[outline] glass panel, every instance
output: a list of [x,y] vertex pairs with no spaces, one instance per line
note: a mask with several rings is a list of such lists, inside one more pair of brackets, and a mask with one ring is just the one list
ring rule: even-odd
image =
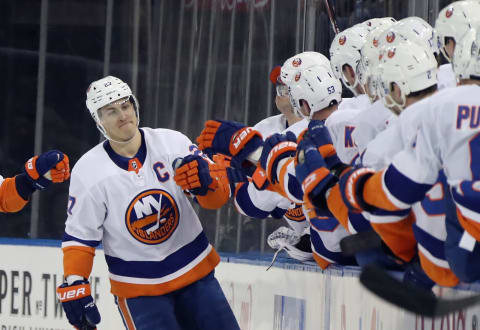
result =
[[[22,171],[24,163],[33,155],[34,149],[35,123],[35,115],[37,92],[38,56],[40,13],[41,0],[12,0],[2,2],[0,13],[0,71],[2,75],[0,82],[0,106],[2,115],[0,135],[0,174],[5,177],[14,176]],[[0,213],[0,221],[2,225],[1,236],[26,237],[29,230],[31,205],[28,205],[23,211],[13,214],[6,214]]]

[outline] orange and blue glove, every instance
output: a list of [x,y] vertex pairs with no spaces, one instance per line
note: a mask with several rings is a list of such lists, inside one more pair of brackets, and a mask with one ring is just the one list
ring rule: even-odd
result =
[[328,129],[325,125],[325,121],[321,120],[311,120],[308,126],[308,129],[304,136],[310,139],[317,147],[319,151],[324,159],[328,169],[332,172],[333,175],[339,177],[344,170],[349,166],[341,162],[337,155],[336,151],[333,145]]
[[252,153],[258,149],[262,145],[263,141],[261,134],[252,128],[238,122],[222,120],[208,120],[205,124],[204,128],[196,140],[200,149],[208,155],[219,153],[232,157],[231,162],[232,167],[241,168],[242,164],[247,158]]
[[64,283],[57,288],[57,296],[62,305],[68,320],[76,329],[85,330],[96,329],[96,326],[101,320],[100,314],[91,294],[91,291],[89,282],[85,280],[78,280],[69,285],[68,283]]
[[260,158],[260,163],[261,167],[265,170],[266,175],[269,181],[273,184],[278,183],[277,171],[279,162],[283,159],[294,156],[297,147],[295,134],[291,132],[287,132],[286,134],[281,134],[277,133],[272,135],[266,139],[263,145],[263,149]]
[[36,189],[43,190],[53,182],[58,183],[62,182],[68,179],[70,175],[69,160],[67,155],[57,150],[50,150],[38,156],[34,156],[27,161],[25,165],[24,172],[34,188]]
[[211,171],[208,161],[202,157],[197,155],[188,155],[181,160],[180,164],[176,166],[180,160],[177,158],[174,162],[175,174],[174,179],[177,185],[181,187],[183,191],[186,190],[195,195],[205,196],[209,190],[215,190],[218,185],[217,181],[212,176],[210,171]]
[[311,140],[308,136],[304,136],[303,140],[298,144],[295,159],[295,170],[297,180],[301,183],[304,194],[304,201],[309,204],[313,205],[319,209],[324,211],[328,210],[325,195],[328,189],[335,185],[338,180],[335,176],[331,174],[324,159],[319,151],[315,142]]

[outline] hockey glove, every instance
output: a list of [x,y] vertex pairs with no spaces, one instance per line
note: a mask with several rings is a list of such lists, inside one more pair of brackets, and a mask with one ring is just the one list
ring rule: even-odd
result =
[[275,133],[265,140],[260,158],[260,163],[261,167],[265,170],[268,180],[273,184],[278,183],[277,172],[279,162],[283,159],[294,156],[297,145],[296,142],[296,136],[292,132],[288,132],[284,134]]
[[252,128],[240,123],[232,121],[216,120],[210,120],[205,123],[205,127],[202,131],[200,135],[196,140],[200,149],[208,154],[213,153],[221,153],[232,157],[232,167],[241,167],[242,164],[247,157],[259,148],[263,142],[261,134]]
[[26,162],[24,170],[28,180],[32,185],[36,189],[42,190],[52,183],[50,182],[59,183],[68,179],[70,175],[69,160],[67,155],[57,150],[51,150],[38,156],[34,156]]
[[57,288],[57,296],[61,303],[70,324],[71,324],[78,329],[96,329],[96,325],[100,322],[101,318],[97,307],[91,295],[91,291],[89,282],[85,280],[78,280],[70,285],[64,283]]
[[297,180],[301,183],[304,194],[304,200],[307,204],[307,208],[312,205],[322,210],[326,210],[327,209],[325,192],[337,182],[337,178],[332,175],[328,169],[324,159],[314,143],[309,138],[304,138],[299,144],[297,148],[297,153],[295,159],[295,170]]
[[195,195],[205,196],[209,190],[215,190],[218,184],[211,176],[208,161],[200,156],[194,155],[189,155],[184,157],[179,167],[175,169],[175,174],[174,179],[178,186],[182,187],[182,190],[186,190]]
[[[336,151],[334,147],[328,130],[326,126],[324,121],[316,120],[311,120],[308,126],[308,130],[305,137],[310,139],[317,147],[325,161],[327,168],[331,170],[336,169],[343,164],[338,157]],[[342,170],[345,168],[343,166]]]
[[352,168],[348,170],[340,177],[339,182],[340,191],[342,196],[342,200],[349,210],[354,212],[371,211],[372,207],[365,203],[363,196],[363,188],[365,183],[375,172],[374,170],[367,168]]

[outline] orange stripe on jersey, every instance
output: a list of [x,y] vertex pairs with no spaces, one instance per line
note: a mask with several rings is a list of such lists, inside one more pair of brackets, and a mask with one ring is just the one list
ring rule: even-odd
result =
[[119,308],[127,326],[127,330],[136,330],[136,328],[132,318],[128,307],[126,303],[126,299],[121,297],[117,297],[117,301]]
[[453,272],[449,269],[441,267],[435,264],[427,258],[424,254],[419,251],[419,257],[422,268],[430,279],[432,279],[436,284],[447,287],[452,287],[456,286],[459,282],[459,280]]
[[416,242],[413,231],[412,225],[414,221],[414,216],[412,212],[405,218],[397,222],[387,223],[381,223],[371,222],[371,224],[374,229],[396,256],[405,261],[408,262],[416,255]]
[[69,247],[62,248],[64,256],[63,255],[64,276],[66,277],[70,275],[79,275],[85,278],[89,278],[93,265],[93,261],[95,254],[95,248],[91,247],[83,246],[67,246]]
[[382,187],[383,174],[385,170],[381,171],[376,173],[366,180],[363,190],[363,197],[364,201],[368,204],[384,210],[391,211],[395,211],[400,209],[397,207],[390,201]]
[[188,272],[170,281],[159,284],[135,284],[116,281],[111,279],[111,293],[119,297],[128,298],[143,296],[151,296],[167,294],[167,293],[178,290],[199,280],[209,274],[217,266],[220,261],[220,258],[217,252],[212,247],[212,250],[207,257],[206,257],[198,264]]
[[325,270],[331,263],[325,259],[323,258],[314,251],[313,252],[313,257],[314,259],[320,267],[321,269]]
[[15,178],[6,178],[2,183],[0,187],[0,212],[8,212],[10,213],[19,211],[29,202],[25,200],[18,194],[15,183]]
[[348,225],[349,220],[348,219],[348,209],[343,201],[340,190],[339,186],[338,184],[331,188],[327,201],[327,205],[329,210],[345,229],[348,231],[349,226]]
[[474,237],[476,241],[480,241],[480,223],[479,223],[464,216],[457,207],[457,216],[461,225],[468,233]]
[[290,164],[294,161],[294,158],[290,158],[284,163],[280,169],[278,177],[279,183],[273,185],[274,191],[275,191],[288,199],[289,199],[287,194],[288,188],[288,182],[285,181],[286,173]]

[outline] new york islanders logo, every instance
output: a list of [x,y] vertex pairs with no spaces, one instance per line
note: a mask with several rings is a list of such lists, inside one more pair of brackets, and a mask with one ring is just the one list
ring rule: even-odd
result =
[[450,18],[453,14],[454,9],[455,8],[452,7],[448,8],[445,14],[446,18]]
[[292,62],[293,67],[297,67],[301,65],[302,61],[301,58],[295,58]]
[[344,45],[346,41],[346,39],[347,39],[345,35],[342,35],[339,39],[339,43],[340,45]]
[[394,32],[392,31],[391,31],[387,34],[386,39],[386,40],[388,43],[392,43],[395,39],[396,37]]
[[299,71],[295,76],[294,80],[297,82],[299,81],[301,77],[301,73]]
[[179,220],[179,209],[176,202],[170,193],[163,190],[157,189],[151,189],[140,193],[130,202],[125,215],[125,223],[128,230],[135,239],[145,244],[153,245],[161,243],[166,240],[171,236],[178,226]]

